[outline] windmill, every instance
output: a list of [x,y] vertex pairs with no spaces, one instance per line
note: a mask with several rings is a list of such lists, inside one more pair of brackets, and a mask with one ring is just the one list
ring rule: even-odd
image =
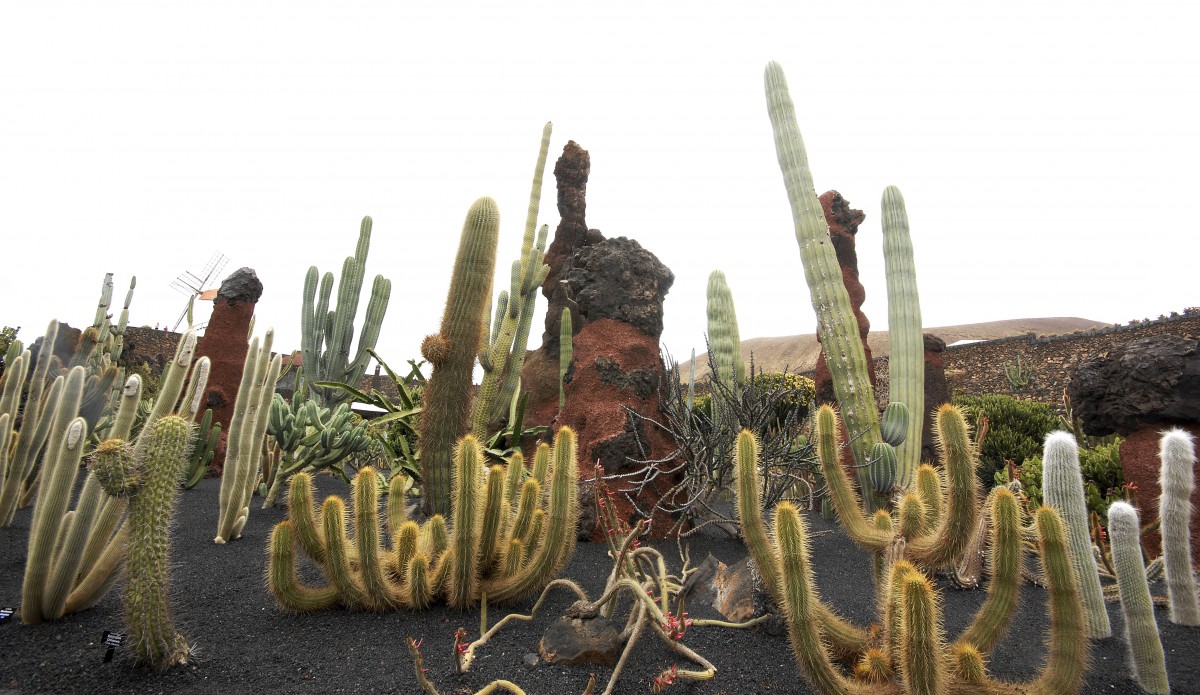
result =
[[201,295],[222,270],[228,261],[227,256],[215,251],[198,275],[185,270],[171,283],[171,287],[183,294],[188,296],[188,301],[172,329],[175,332],[187,314],[195,299]]

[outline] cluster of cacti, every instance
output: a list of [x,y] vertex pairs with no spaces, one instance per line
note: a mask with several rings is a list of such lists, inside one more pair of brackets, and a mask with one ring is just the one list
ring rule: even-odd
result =
[[[553,450],[545,443],[537,449],[532,472],[526,470],[519,453],[510,460],[507,468],[497,465],[485,470],[481,445],[471,434],[462,438],[453,452],[454,472],[453,498],[450,517],[436,515],[421,525],[406,518],[405,496],[394,491],[389,497],[386,516],[391,545],[384,546],[379,519],[377,473],[368,466],[360,470],[353,483],[353,534],[348,533],[346,502],[339,496],[329,496],[317,509],[311,477],[303,472],[293,478],[289,492],[289,518],[275,526],[268,548],[268,587],[281,606],[292,611],[315,611],[339,605],[349,608],[381,611],[403,607],[422,608],[439,599],[458,609],[470,606],[484,598],[490,603],[511,603],[541,589],[566,565],[574,549],[578,513],[576,443],[575,433],[565,426],[559,430]],[[303,585],[297,575],[296,546],[320,566],[328,584],[315,588]]]
[[[894,517],[881,510],[870,522],[860,515],[846,527],[879,547],[877,586],[881,630],[869,631],[848,623],[821,601],[812,576],[806,527],[795,506],[785,501],[776,508],[773,533],[769,533],[756,497],[759,485],[754,437],[746,432],[738,442],[738,508],[745,540],[766,588],[785,614],[794,652],[806,676],[820,693],[944,692],[1069,694],[1081,690],[1087,653],[1079,594],[1067,550],[1066,533],[1058,513],[1046,506],[1037,511],[1034,522],[1042,567],[1047,579],[1051,633],[1047,663],[1030,683],[1013,685],[997,682],[986,674],[984,654],[1001,638],[1015,610],[1023,551],[1021,509],[1012,491],[998,487],[989,498],[992,523],[989,548],[993,573],[985,602],[957,641],[946,643],[930,571],[957,554],[955,536],[962,536],[961,505],[975,500],[952,492],[943,504],[934,493],[911,494],[902,500]],[[949,406],[938,412],[937,427],[943,462],[950,473],[950,488],[975,489],[960,482],[963,477],[973,480],[973,451],[961,414]],[[843,472],[837,479],[838,421],[831,407],[823,406],[817,414],[816,436],[820,458],[842,507],[856,502],[844,499],[850,488]],[[919,490],[938,486],[927,479],[930,471],[923,465],[917,476]],[[836,660],[854,665],[852,675],[845,675],[833,665]]]
[[1100,583],[1096,560],[1093,553],[1077,445],[1073,435],[1063,431],[1056,431],[1046,437],[1043,455],[1043,497],[1045,504],[1057,510],[1067,526],[1072,564],[1079,581],[1089,638],[1104,638],[1112,633]]
[[1165,657],[1154,615],[1154,610],[1142,557],[1140,538],[1141,534],[1138,512],[1126,502],[1114,502],[1108,509],[1108,530],[1111,543],[1130,663],[1136,680],[1145,692],[1164,695],[1170,692],[1165,663]]
[[479,355],[483,376],[472,410],[472,433],[481,441],[486,441],[493,428],[493,423],[506,411],[517,390],[525,356],[538,293],[549,271],[549,266],[543,263],[549,227],[542,225],[535,241],[534,235],[539,211],[543,177],[553,125],[547,121],[544,127],[528,205],[520,257],[512,263],[510,289],[501,292],[497,300],[493,330],[483,340]]
[[186,464],[192,426],[191,421],[177,415],[169,415],[158,419],[146,428],[136,447],[131,447],[122,440],[108,439],[97,448],[91,463],[93,474],[102,482],[103,490],[114,498],[127,498],[129,505],[127,579],[124,598],[129,646],[137,661],[161,670],[187,662],[189,649],[186,639],[175,631],[169,608],[170,527],[180,479]]
[[[894,486],[904,487],[911,483],[920,454],[908,453],[892,467],[870,464],[879,460],[881,438],[879,414],[870,380],[871,364],[867,361],[850,299],[844,284],[840,265],[829,237],[828,225],[814,186],[783,70],[773,61],[766,68],[765,83],[769,115],[773,128],[777,155],[790,203],[804,271],[818,321],[818,332],[836,396],[850,437],[850,447],[856,464],[865,507],[869,512],[889,505]],[[903,393],[915,421],[923,420],[924,404],[911,399],[923,390],[923,353],[917,296],[912,268],[912,249],[902,200],[898,191],[891,187],[884,193],[885,251],[895,287],[889,281],[889,302],[905,303],[889,311],[906,337],[891,386],[898,395]],[[919,451],[920,436],[910,445]],[[904,429],[920,432],[918,423]]]
[[[85,420],[77,415],[82,400],[86,375],[84,367],[75,367],[51,386],[49,397],[54,406],[47,436],[47,447],[33,512],[21,607],[22,621],[30,625],[91,607],[107,592],[115,578],[115,570],[125,558],[129,523],[121,524],[128,500],[103,494],[108,484],[118,476],[110,466],[88,473],[74,510],[67,510],[75,486],[87,433]],[[204,357],[192,364],[196,342],[194,330],[183,334],[174,356],[162,375],[158,397],[146,418],[132,451],[144,451],[155,423],[169,415],[179,402],[178,417],[189,423],[196,414],[208,376],[210,361]],[[97,447],[98,452],[127,450],[141,391],[140,377],[133,375],[127,380],[108,438]],[[179,486],[178,471],[170,486]]]
[[270,404],[266,430],[278,451],[278,462],[265,472],[259,489],[264,498],[263,509],[274,505],[285,482],[299,471],[332,470],[339,473],[341,464],[344,460],[367,449],[371,441],[367,434],[367,423],[351,411],[348,403],[342,403],[331,409],[321,407],[314,399],[301,400],[296,395],[290,405],[280,394],[275,394]]
[[248,519],[249,505],[259,473],[268,421],[276,380],[281,369],[282,357],[277,355],[272,358],[273,330],[267,330],[261,345],[257,337],[252,339],[247,351],[229,429],[219,502],[218,530],[213,542],[220,544],[239,538]]
[[732,294],[723,272],[715,269],[709,276],[707,290],[707,335],[709,347],[714,356],[714,379],[725,379],[735,384],[743,383],[746,378],[746,366],[741,357],[739,328]]
[[[0,526],[10,526],[17,510],[21,507],[26,497],[32,493],[38,476],[38,466],[47,441],[51,421],[61,394],[61,385],[47,389],[53,355],[51,349],[41,349],[36,364],[32,364],[32,352],[26,348],[14,358],[6,360],[6,366],[3,392],[0,396],[0,437],[10,445],[0,448]],[[52,347],[57,339],[58,321],[50,321],[41,344]]]
[[456,442],[470,430],[472,375],[476,356],[481,346],[482,328],[487,319],[487,308],[493,280],[499,229],[499,211],[493,198],[485,197],[477,200],[468,211],[461,235],[439,333],[425,337],[421,347],[422,355],[433,367],[424,392],[424,408],[420,422],[421,460],[424,510],[427,515],[449,514],[453,450]]
[[349,396],[342,391],[320,386],[316,382],[342,382],[356,385],[364,374],[369,358],[367,350],[375,347],[390,297],[391,281],[379,274],[374,279],[361,330],[351,359],[351,342],[363,283],[373,220],[368,216],[362,219],[355,255],[344,260],[334,308],[329,309],[334,281],[332,271],[320,276],[316,266],[311,266],[306,275],[303,293],[301,324],[302,368],[300,377],[303,381],[302,389],[323,405],[333,406],[348,401]]

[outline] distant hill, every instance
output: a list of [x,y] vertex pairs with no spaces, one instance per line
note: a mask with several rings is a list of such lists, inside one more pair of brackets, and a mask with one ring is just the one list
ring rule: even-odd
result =
[[[923,332],[939,336],[948,345],[965,340],[991,340],[1033,333],[1038,336],[1059,335],[1102,328],[1111,324],[1075,317],[1051,317],[1017,319],[939,327],[926,327]],[[804,372],[815,368],[820,349],[815,334],[745,339],[741,344],[742,356],[748,363],[753,352],[755,368],[768,372],[779,372],[786,368],[793,372]],[[868,343],[874,356],[888,355],[888,331],[871,331],[868,335]],[[699,380],[709,372],[706,357],[697,354],[696,379]],[[689,373],[690,359],[680,365],[681,378],[686,379]]]

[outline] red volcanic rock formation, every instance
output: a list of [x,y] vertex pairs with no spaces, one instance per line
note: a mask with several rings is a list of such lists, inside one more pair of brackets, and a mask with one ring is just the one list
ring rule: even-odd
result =
[[252,268],[240,268],[223,281],[214,303],[212,315],[197,346],[196,357],[207,356],[211,359],[211,370],[199,416],[206,407],[213,410],[213,422],[222,424],[222,429],[211,466],[219,476],[223,470],[228,433],[248,347],[248,335],[256,304],[264,288]]

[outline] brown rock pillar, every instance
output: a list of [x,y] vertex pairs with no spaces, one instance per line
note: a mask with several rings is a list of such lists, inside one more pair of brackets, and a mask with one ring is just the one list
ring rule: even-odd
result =
[[255,306],[263,291],[263,285],[252,268],[242,267],[223,281],[216,297],[211,317],[197,346],[196,357],[207,356],[211,359],[211,370],[199,416],[207,407],[213,410],[213,422],[222,424],[222,429],[211,466],[219,477],[223,469],[227,439],[248,346],[248,336]]

